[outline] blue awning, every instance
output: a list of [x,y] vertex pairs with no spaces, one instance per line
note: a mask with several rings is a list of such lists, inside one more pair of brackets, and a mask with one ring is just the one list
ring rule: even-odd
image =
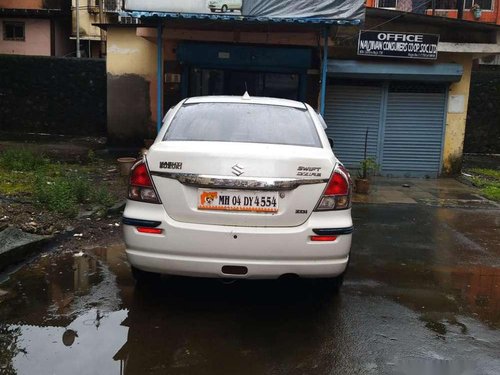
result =
[[291,24],[328,25],[342,25],[351,26],[361,24],[362,20],[358,19],[351,20],[341,19],[309,18],[281,18],[259,17],[242,16],[238,15],[215,14],[181,13],[159,12],[144,12],[135,11],[131,12],[127,12],[123,15],[139,19],[170,19],[193,20],[204,20],[230,22],[255,23],[268,23]]
[[388,80],[429,81],[430,82],[456,82],[460,81],[464,72],[463,66],[459,64],[449,63],[426,64],[422,63],[377,62],[350,60],[330,60],[328,64],[328,75],[332,77],[341,78]]

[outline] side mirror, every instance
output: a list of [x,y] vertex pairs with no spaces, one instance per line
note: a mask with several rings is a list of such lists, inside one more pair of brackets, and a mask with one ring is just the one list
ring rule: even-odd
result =
[[328,140],[331,147],[333,150],[334,144],[334,142],[332,138],[330,137],[328,137]]

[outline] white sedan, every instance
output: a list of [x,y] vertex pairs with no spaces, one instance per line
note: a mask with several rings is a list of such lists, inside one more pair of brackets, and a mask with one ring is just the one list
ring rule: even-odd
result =
[[349,174],[332,152],[323,119],[307,104],[283,99],[217,96],[185,99],[168,112],[159,135],[145,157],[132,167],[127,204],[123,220],[127,255],[135,278],[142,281],[156,274],[163,274],[217,278],[271,279],[292,275],[308,278],[332,278],[334,286],[340,286],[349,261],[353,224],[351,214],[352,183]]
[[241,11],[242,7],[242,0],[209,0],[208,5],[209,9],[213,12],[217,11],[217,10],[223,13],[225,13],[229,11],[233,12],[236,11]]

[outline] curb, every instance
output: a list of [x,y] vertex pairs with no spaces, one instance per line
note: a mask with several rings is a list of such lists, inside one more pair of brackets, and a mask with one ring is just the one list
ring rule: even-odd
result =
[[39,250],[41,246],[45,244],[53,238],[52,236],[45,236],[26,233],[19,229],[13,227],[9,227],[0,232],[0,271],[12,265],[20,262],[26,259],[30,255]]

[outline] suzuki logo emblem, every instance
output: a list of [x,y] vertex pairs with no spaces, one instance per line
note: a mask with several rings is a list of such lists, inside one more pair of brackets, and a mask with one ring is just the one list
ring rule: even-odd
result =
[[244,168],[238,164],[237,164],[232,167],[232,172],[234,175],[239,177],[240,176],[244,173]]

